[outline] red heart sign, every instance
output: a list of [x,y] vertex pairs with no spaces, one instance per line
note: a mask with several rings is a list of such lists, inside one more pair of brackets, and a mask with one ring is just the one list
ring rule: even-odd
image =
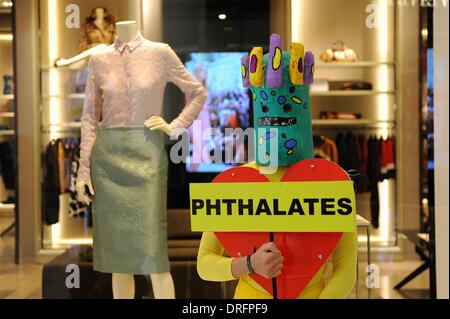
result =
[[[275,232],[273,240],[282,253],[285,259],[282,273],[277,279],[277,285],[278,299],[292,299],[297,298],[310,281],[325,263],[334,250],[342,236],[342,232],[330,233],[287,233]],[[301,161],[290,167],[280,180],[284,182],[305,181],[341,181],[350,179],[346,172],[335,163],[321,159],[310,159]],[[263,232],[215,232],[216,236],[223,246],[228,255],[232,257],[246,256],[252,253],[263,244],[270,241],[269,233]],[[248,167],[238,167],[227,170],[219,175],[212,181],[216,183],[249,182],[269,182],[269,180],[256,169]],[[252,278],[267,291],[273,295],[271,279],[267,279],[255,273]]]

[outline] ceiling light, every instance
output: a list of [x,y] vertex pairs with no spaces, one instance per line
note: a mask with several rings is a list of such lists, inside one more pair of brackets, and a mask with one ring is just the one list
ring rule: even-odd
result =
[[227,15],[223,13],[221,13],[218,15],[218,19],[223,20],[225,20],[227,17]]
[[3,1],[2,5],[5,7],[11,7],[13,6],[13,2],[11,1]]

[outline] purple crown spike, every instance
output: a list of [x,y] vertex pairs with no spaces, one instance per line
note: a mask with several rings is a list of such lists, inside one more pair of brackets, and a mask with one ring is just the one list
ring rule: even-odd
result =
[[307,84],[311,84],[313,83],[314,75],[314,55],[309,51],[308,50],[305,54],[305,62],[304,83]]
[[243,87],[250,87],[249,74],[249,55],[248,55],[241,57],[241,71],[242,81]]
[[282,42],[280,34],[272,34],[270,37],[270,46],[268,66],[267,73],[266,85],[272,88],[281,87],[283,84],[283,61]]

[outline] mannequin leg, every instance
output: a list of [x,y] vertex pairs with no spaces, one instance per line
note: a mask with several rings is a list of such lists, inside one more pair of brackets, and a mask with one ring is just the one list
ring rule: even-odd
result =
[[155,299],[175,299],[175,292],[173,279],[169,271],[165,273],[155,274],[150,275]]
[[135,299],[135,289],[134,274],[124,274],[112,273],[112,281],[113,295],[114,299]]

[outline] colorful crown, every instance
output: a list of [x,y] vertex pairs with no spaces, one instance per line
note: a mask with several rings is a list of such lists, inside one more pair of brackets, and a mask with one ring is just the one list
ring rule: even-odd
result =
[[[290,53],[282,51],[281,36],[278,34],[272,34],[270,38],[270,48],[267,63],[263,62],[263,47],[254,47],[250,54],[241,58],[241,67],[243,87],[258,87],[277,88],[282,86],[301,85],[313,83],[314,69],[314,55],[309,51],[305,51],[303,44],[299,43],[292,43],[290,47]],[[290,83],[284,83],[284,78],[285,67],[289,73],[289,79]],[[283,55],[289,55],[288,65],[284,65],[284,60]],[[268,67],[266,75],[264,71],[264,63]]]
[[259,47],[254,47],[249,56],[243,56],[241,65],[243,85],[251,90],[252,94],[253,107],[254,127],[258,136],[255,140],[256,162],[262,165],[290,166],[301,160],[312,158],[314,153],[313,149],[309,84],[313,83],[314,63],[314,55],[310,52],[305,52],[302,44],[293,42],[289,52],[282,52],[281,38],[277,33],[270,36],[270,52],[263,56],[263,49]]

